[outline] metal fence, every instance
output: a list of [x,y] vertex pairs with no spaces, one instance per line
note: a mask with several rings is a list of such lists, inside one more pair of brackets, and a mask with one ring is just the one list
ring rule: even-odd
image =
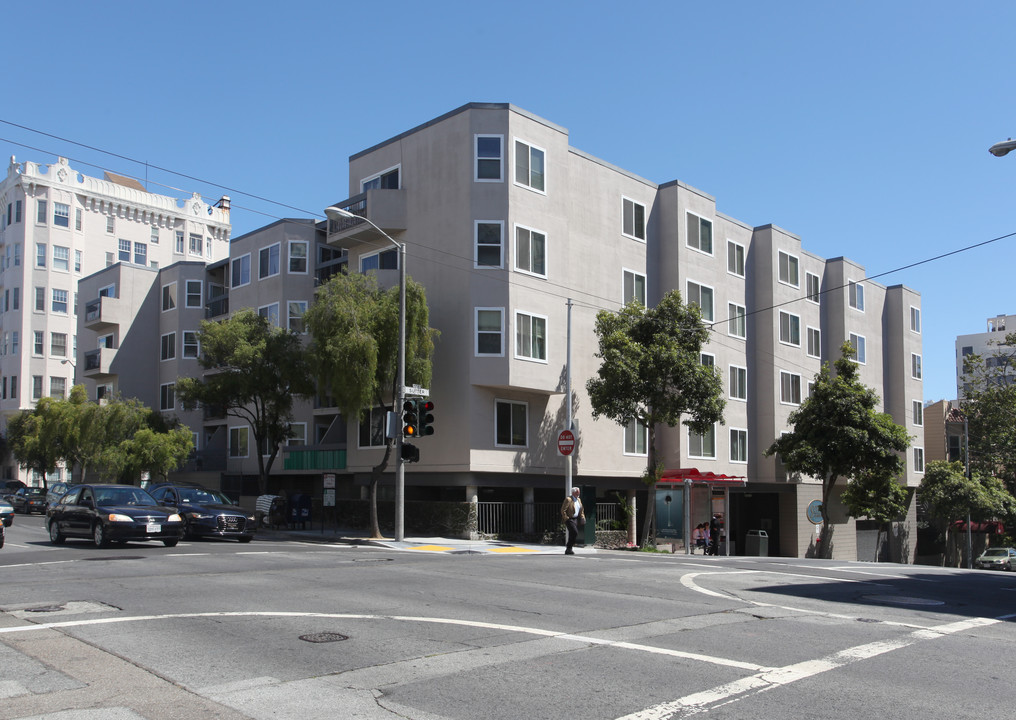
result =
[[[554,532],[561,527],[560,511],[561,505],[556,503],[495,502],[477,502],[477,529],[480,533],[492,535]],[[619,512],[619,505],[612,503],[596,503],[596,519],[598,528],[610,528],[617,519]]]

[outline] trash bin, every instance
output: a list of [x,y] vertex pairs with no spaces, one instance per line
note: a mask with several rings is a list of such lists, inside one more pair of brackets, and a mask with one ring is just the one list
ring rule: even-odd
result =
[[748,530],[746,538],[746,555],[753,556],[768,557],[768,536],[766,531],[760,530]]

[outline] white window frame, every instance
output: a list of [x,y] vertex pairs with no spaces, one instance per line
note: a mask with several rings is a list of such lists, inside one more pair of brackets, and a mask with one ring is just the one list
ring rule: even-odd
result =
[[[801,316],[785,311],[780,310],[779,313],[779,343],[796,347],[801,347]],[[795,328],[796,330],[796,342],[795,339]]]
[[[693,280],[687,280],[686,284],[687,290],[687,301],[689,304],[694,302],[700,308],[703,320],[712,323],[715,317],[715,288]],[[703,288],[709,291],[710,301],[707,315],[701,303],[701,292]],[[696,293],[697,299],[692,300],[692,289],[693,285],[697,288]]]
[[[202,280],[185,280],[185,307],[190,308],[203,308],[203,295],[204,289]],[[191,287],[197,286],[197,290],[195,293]],[[196,303],[192,303],[192,297],[196,297]]]
[[147,266],[148,262],[147,243],[137,242],[133,242],[133,260],[135,265]]
[[914,472],[918,474],[924,474],[925,470],[925,466],[924,447],[913,447],[913,460]]
[[916,334],[921,334],[921,309],[915,306],[910,306],[910,330]]
[[[247,253],[232,259],[230,263],[230,289],[247,286],[251,283],[251,254]],[[235,275],[237,274],[235,270],[238,266],[240,270],[240,278],[241,282],[234,284]],[[246,281],[243,281],[244,267],[246,267]]]
[[[805,271],[805,275],[806,283],[805,282],[806,296],[807,300],[816,304],[820,304],[821,292],[821,277],[817,274]],[[814,284],[814,292],[812,292],[812,284]]]
[[[624,425],[624,443],[622,451],[624,456],[648,457],[648,430],[647,426],[637,419],[631,419]],[[642,450],[639,449],[641,443]]]
[[[53,288],[51,295],[52,304],[51,306],[52,312],[56,313],[67,314],[68,312],[69,294],[67,290],[57,288]],[[58,308],[62,305],[63,309]]]
[[[748,430],[745,428],[729,427],[728,440],[729,445],[728,452],[729,462],[737,464],[748,464]],[[740,454],[735,458],[735,449],[743,449],[743,458]],[[735,433],[738,438],[735,440]],[[743,446],[741,441],[743,437]]]
[[176,359],[176,345],[175,341],[176,332],[174,331],[160,335],[160,361],[163,362],[171,361]]
[[918,427],[923,427],[924,423],[923,421],[924,417],[923,410],[924,408],[922,400],[912,400],[913,424]]
[[[728,274],[741,278],[746,278],[746,249],[744,245],[728,239],[727,242],[727,270]],[[733,266],[735,267],[731,268],[733,258]]]
[[[690,428],[688,428],[688,457],[699,459],[716,459],[717,444],[716,429],[716,424],[714,423],[708,432],[700,434],[695,432]],[[707,437],[712,437],[712,443],[711,454],[707,454],[705,446]],[[698,448],[693,447],[698,443]]]
[[[807,326],[806,329],[807,340],[806,353],[809,357],[820,358],[821,356],[821,329],[811,326]],[[812,339],[813,334],[815,338],[814,343]]]
[[[710,256],[714,256],[714,231],[715,223],[711,219],[686,209],[686,247],[690,248],[697,252]],[[709,229],[709,249],[702,249],[702,231],[703,223],[708,223]],[[695,244],[692,243],[692,234],[690,228],[691,218],[696,218],[698,221],[696,228],[695,239]]]
[[[782,250],[778,250],[778,282],[785,285],[796,288],[800,288],[800,261],[798,257]],[[793,269],[794,278],[791,277],[791,269]],[[786,257],[786,263],[783,262]]]
[[923,379],[923,363],[921,354],[911,353],[912,369],[911,377],[914,379],[921,380]]
[[[502,307],[474,307],[474,356],[479,357],[505,357],[505,334],[504,321],[505,309]],[[479,347],[480,345],[479,341],[481,332],[487,335],[493,335],[493,330],[481,330],[479,320],[480,312],[489,313],[497,313],[499,320],[499,326],[498,333],[500,350],[495,353],[481,352]]]
[[36,243],[36,261],[35,268],[45,268],[47,265],[47,243]]
[[258,271],[258,279],[263,280],[268,278],[277,276],[281,274],[281,243],[276,242],[261,248],[258,251],[259,262]]
[[189,233],[188,242],[188,251],[189,255],[198,257],[202,256],[203,240],[203,236],[198,233]]
[[[473,145],[474,153],[474,182],[497,183],[504,183],[504,175],[505,137],[503,134],[474,134],[474,141]],[[481,157],[479,146],[481,137],[483,139],[497,139],[499,144],[498,154],[495,159],[493,156],[486,156]],[[481,162],[489,164],[496,159],[498,167],[498,174],[497,178],[480,177],[480,168]]]
[[861,365],[866,365],[866,337],[855,333],[848,333],[848,340],[855,349],[854,361]]
[[176,292],[177,286],[177,282],[171,282],[162,286],[161,303],[161,312],[167,312],[176,309],[177,303]]
[[863,283],[848,280],[848,303],[851,308],[863,313],[865,310],[865,296]]
[[740,339],[746,339],[746,307],[732,302],[728,302],[728,336]]
[[182,340],[181,357],[185,359],[196,359],[200,357],[200,351],[199,332],[191,330],[182,330]]
[[53,245],[53,269],[59,271],[70,272],[70,248],[66,246]]
[[66,203],[62,203],[54,201],[53,222],[53,226],[69,228],[70,224],[70,205]]
[[[302,446],[307,444],[307,422],[295,422],[290,424],[290,437],[287,438],[286,443],[287,446]],[[299,432],[296,430],[301,429]]]
[[[511,400],[503,398],[495,398],[494,403],[494,420],[493,424],[494,436],[494,447],[499,448],[528,448],[529,430],[529,423],[528,402],[523,401]],[[515,416],[514,409],[517,407],[522,407],[524,416],[524,442],[520,444],[509,443],[507,444],[498,442],[498,409],[501,404],[508,405],[512,408],[510,418],[512,425],[509,429],[509,433],[514,441],[514,431]]]
[[[400,261],[399,252],[396,248],[381,248],[380,250],[365,253],[359,256],[358,260],[360,274],[373,271],[378,272],[384,270],[397,270]],[[380,268],[381,263],[380,259],[382,255],[390,255],[395,257],[395,268]],[[369,268],[365,267],[365,262],[371,258],[377,258],[377,265]]]
[[269,323],[275,327],[280,327],[281,320],[280,313],[280,302],[275,302],[257,307],[258,316],[264,317],[269,320]]
[[[175,382],[165,383],[160,385],[160,411],[170,411],[175,410]],[[169,402],[167,404],[167,398]]]
[[[514,270],[520,273],[541,278],[548,278],[548,266],[549,244],[547,232],[516,223],[513,232],[514,243],[513,247],[514,263]],[[542,260],[543,272],[534,270],[534,246],[536,242],[535,234],[541,236],[543,240]],[[520,236],[520,232],[528,235],[528,248],[527,255],[529,259],[530,268],[521,267],[519,261],[523,254],[519,248],[524,244]]]
[[[547,316],[520,310],[516,310],[515,315],[515,359],[541,363],[548,363],[549,347],[549,324]],[[533,346],[536,341],[536,335],[534,331],[534,326],[538,320],[543,320],[543,358],[536,354],[529,355],[524,353],[533,351]],[[520,345],[528,335],[529,341],[529,347],[520,349]],[[528,326],[527,333],[522,332]]]
[[[647,298],[647,279],[646,274],[633,270],[622,268],[622,304],[625,305],[633,299],[637,300],[644,306],[646,306]],[[638,280],[641,280],[641,296],[637,293],[638,287]],[[630,277],[631,293],[628,292],[629,282]]]
[[[400,163],[360,180],[360,193],[365,192],[369,189],[402,189],[402,180],[401,163]],[[376,180],[380,180],[384,176],[390,175],[393,171],[397,171],[399,180],[397,188],[368,188],[367,186]]]
[[747,402],[748,394],[748,378],[747,367],[734,365],[728,365],[728,399],[740,402]]
[[[229,443],[228,450],[228,456],[231,458],[248,458],[250,448],[249,425],[240,425],[238,426],[230,426],[228,429],[228,439]],[[240,454],[242,444],[243,454]],[[243,431],[241,443],[241,430]]]
[[[513,166],[514,170],[513,177],[514,184],[540,194],[547,195],[547,155],[546,150],[528,141],[513,137],[513,145],[514,161]],[[542,155],[543,175],[542,173],[543,186],[541,189],[533,186],[533,177],[532,160],[534,152],[538,152]],[[520,168],[518,160],[519,145],[525,146],[527,150],[527,159],[528,175],[524,183],[518,179],[518,175]]]
[[[287,323],[286,327],[292,332],[300,334],[307,334],[307,330],[304,318],[308,308],[308,302],[303,300],[290,300],[286,302],[287,310]],[[294,307],[299,309],[298,313],[294,313]]]
[[[309,271],[309,242],[301,240],[289,240],[287,252],[287,270],[288,274],[299,274],[306,275]],[[299,264],[301,260],[303,269],[294,269],[294,260]],[[299,252],[293,253],[296,248],[304,248],[302,257]]]
[[183,231],[177,230],[175,233],[175,239],[174,254],[185,254],[186,247],[185,234]]
[[[474,268],[479,269],[503,269],[505,260],[504,243],[504,221],[500,220],[476,220],[474,223]],[[483,263],[480,258],[481,249],[488,250],[494,247],[494,243],[480,243],[480,239],[479,230],[480,226],[497,226],[498,230],[498,241],[497,246],[498,264]]]
[[[779,394],[780,400],[780,404],[785,405],[799,406],[802,401],[802,394],[801,375],[780,370],[780,390]],[[784,388],[784,378],[787,378],[788,385],[786,389],[789,391],[789,399],[785,398]],[[794,395],[795,385],[796,387],[796,402]]]
[[[647,242],[647,234],[648,216],[646,205],[626,196],[622,195],[621,199],[622,205],[622,235],[629,238],[643,243]],[[641,228],[636,221],[637,215],[636,210],[636,206],[642,209]],[[625,228],[628,220],[629,211],[630,209],[630,216],[631,232],[626,232]]]
[[[359,421],[357,427],[357,449],[367,450],[384,448],[387,444],[385,432],[386,411],[381,407],[371,407],[367,413],[367,418]],[[368,443],[363,445],[363,436],[366,430]],[[401,427],[401,416],[399,422]]]

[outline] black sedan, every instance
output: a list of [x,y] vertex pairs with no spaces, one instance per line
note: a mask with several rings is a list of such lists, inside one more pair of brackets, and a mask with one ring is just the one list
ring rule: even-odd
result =
[[47,522],[51,543],[61,544],[69,537],[91,538],[97,547],[104,547],[113,542],[158,540],[168,547],[176,546],[183,534],[184,520],[171,508],[160,506],[146,490],[132,486],[111,484],[107,485],[76,485],[56,503],[47,509]]
[[19,489],[11,496],[9,501],[15,512],[30,514],[34,512],[45,514],[47,505],[46,498],[46,490],[42,488],[30,487],[24,487]]
[[162,484],[151,489],[152,494],[160,505],[173,508],[184,520],[185,525],[184,536],[189,537],[210,536],[235,539],[242,543],[250,542],[253,538],[256,528],[255,514],[236,505],[225,494],[194,485],[172,484]]

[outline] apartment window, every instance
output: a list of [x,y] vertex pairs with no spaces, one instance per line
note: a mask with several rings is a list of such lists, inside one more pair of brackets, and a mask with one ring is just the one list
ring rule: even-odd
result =
[[45,312],[45,301],[46,287],[35,287],[35,310],[39,312]]
[[159,234],[159,228],[156,226],[152,226],[150,233],[150,244],[159,244],[160,237]]
[[19,243],[14,245],[14,257],[13,264],[16,268],[21,265],[21,244]]
[[923,426],[923,403],[919,400],[912,400],[913,414],[913,421],[915,426]]
[[913,448],[914,471],[918,473],[924,473],[925,469],[924,460],[924,449],[920,447]]
[[213,243],[211,237],[205,237],[205,252],[206,258],[211,258],[212,256]]
[[43,389],[43,383],[44,379],[43,376],[33,376],[33,384],[32,399],[37,400],[42,397]]
[[109,234],[114,234],[115,230],[115,218],[111,215],[106,217],[106,232]]
[[812,357],[821,357],[821,334],[819,329],[811,327],[807,327],[807,354]]
[[10,389],[10,395],[11,399],[16,399],[17,397],[18,384],[17,382],[18,376],[14,375],[11,376]]
[[35,355],[40,356],[44,355],[45,350],[44,337],[44,331],[34,331],[34,347],[33,351]]
[[742,339],[746,338],[746,307],[733,303],[728,303],[728,335]]
[[369,177],[361,182],[361,192],[365,192],[372,189],[399,189],[400,185],[400,168],[396,166],[376,175]]
[[851,281],[848,282],[849,298],[849,306],[862,312],[865,310],[864,296],[864,287],[862,284]]
[[285,443],[289,446],[301,446],[306,445],[307,429],[307,423],[290,423],[290,436]]
[[105,252],[105,266],[108,267],[114,264],[114,254],[111,252]]
[[162,287],[162,311],[168,311],[176,308],[176,283],[170,283]]
[[714,424],[704,433],[697,433],[689,429],[689,442],[688,453],[689,457],[700,458],[716,458],[716,429]]
[[712,226],[711,221],[689,212],[687,214],[687,238],[686,245],[709,255],[713,255]]
[[688,280],[688,303],[698,305],[700,309],[703,320],[710,322],[714,320],[713,303],[713,289],[707,286],[702,285]]
[[287,301],[287,326],[290,331],[302,334],[306,332],[304,317],[307,311],[308,303],[305,301]]
[[780,334],[779,338],[781,343],[797,346],[801,346],[800,329],[800,317],[790,313],[780,311]]
[[919,308],[911,306],[910,309],[910,327],[911,331],[920,334],[921,332],[921,312]]
[[82,251],[78,250],[74,250],[74,268],[75,272],[80,273],[82,270]]
[[129,262],[131,255],[131,244],[130,240],[120,239],[118,241],[118,260],[121,262]]
[[169,383],[160,385],[160,410],[164,411],[175,410],[175,383]]
[[745,277],[745,249],[743,245],[728,240],[727,245],[727,269],[729,273],[739,277]]
[[497,308],[476,308],[476,343],[475,354],[481,355],[504,356],[503,342],[503,309]]
[[244,426],[240,427],[229,427],[229,456],[236,458],[244,458],[248,457],[248,427]]
[[189,235],[189,254],[192,255],[201,256],[202,253],[203,241],[202,235],[193,233]]
[[481,182],[501,182],[503,178],[503,135],[475,135],[475,173],[474,180]]
[[66,391],[66,378],[62,377],[50,376],[50,397],[56,399],[64,399]]
[[820,303],[820,279],[818,275],[811,273],[806,273],[806,296],[808,300],[816,303]]
[[162,361],[171,360],[176,357],[175,344],[175,332],[161,335],[161,353],[160,358]]
[[623,270],[623,303],[627,304],[633,300],[637,300],[641,305],[646,306],[646,275],[630,270]]
[[236,288],[250,283],[251,261],[251,255],[247,254],[232,260],[231,267],[231,287]]
[[730,446],[729,449],[729,457],[731,462],[740,463],[747,463],[748,458],[747,451],[747,429],[730,428],[729,433]]
[[22,218],[22,200],[15,200],[15,217],[14,222],[20,223]]
[[54,289],[52,291],[52,311],[56,313],[62,313],[66,314],[68,311],[68,290]]
[[115,349],[115,338],[114,334],[108,334],[108,335],[97,337],[97,348]]
[[134,263],[143,266],[147,265],[147,243],[134,242]]
[[921,355],[915,354],[911,354],[912,362],[912,378],[917,379],[922,379],[922,360]]
[[305,241],[289,241],[288,249],[289,267],[289,273],[300,274],[305,274],[308,270],[308,243]]
[[381,408],[376,407],[371,409],[359,423],[358,443],[360,448],[381,447],[386,445],[385,428],[385,411]]
[[515,179],[516,183],[539,192],[545,192],[545,153],[542,149],[519,140],[515,140],[515,160],[516,166]]
[[54,202],[54,210],[53,225],[61,227],[69,227],[70,222],[70,206],[64,203]]
[[854,360],[860,364],[866,364],[866,340],[864,336],[850,333],[848,338],[850,343],[854,348],[856,352]]
[[11,336],[11,353],[14,355],[18,354],[19,350],[19,331],[12,331]]
[[83,222],[83,215],[81,209],[75,209],[75,230],[80,231],[82,230]]
[[278,327],[280,324],[279,303],[272,303],[258,308],[258,315],[261,317],[266,318],[271,325]]
[[629,455],[646,456],[648,453],[648,433],[646,425],[637,419],[632,419],[627,422],[624,429],[624,454]]
[[41,268],[45,268],[47,264],[46,258],[47,250],[47,245],[43,243],[36,243],[36,267]]
[[801,402],[801,375],[794,374],[781,371],[780,376],[781,391],[780,396],[780,402],[786,404],[799,405]]
[[198,358],[200,353],[198,334],[196,331],[182,331],[182,357],[187,358]]
[[799,287],[799,262],[798,258],[781,251],[778,254],[778,278],[781,283]]
[[59,357],[66,357],[67,351],[67,335],[64,333],[51,333],[51,347],[50,349],[51,355]]
[[622,197],[622,234],[627,237],[642,241],[646,241],[646,213],[645,206],[630,199]]
[[547,321],[545,317],[516,312],[516,357],[546,361],[547,357],[546,336],[546,329]]
[[116,287],[115,283],[103,287],[99,289],[98,294],[99,297],[109,297],[113,298],[117,297],[116,292]]
[[521,226],[516,226],[515,270],[546,277],[546,235],[538,231]]
[[184,254],[185,248],[184,231],[175,231],[175,241],[174,252],[178,254]]
[[477,221],[474,226],[475,240],[475,247],[474,266],[479,267],[492,267],[499,268],[503,267],[502,254],[502,243],[503,223],[496,221]]
[[360,256],[360,272],[363,273],[376,270],[393,270],[398,269],[398,251],[393,249],[371,253]]
[[186,291],[185,302],[185,306],[189,308],[202,308],[202,281],[198,280],[187,280],[185,287]]
[[528,440],[527,426],[528,408],[526,403],[503,400],[495,400],[495,445],[509,447],[526,447]]
[[37,223],[45,224],[47,220],[47,200],[37,200]]
[[280,244],[276,243],[259,251],[259,279],[263,279],[269,277],[280,274],[280,258],[281,248]]
[[729,368],[729,395],[730,399],[745,401],[747,400],[747,368],[738,366],[731,365]]
[[704,366],[711,367],[715,367],[715,355],[708,353],[700,353],[700,364]]

